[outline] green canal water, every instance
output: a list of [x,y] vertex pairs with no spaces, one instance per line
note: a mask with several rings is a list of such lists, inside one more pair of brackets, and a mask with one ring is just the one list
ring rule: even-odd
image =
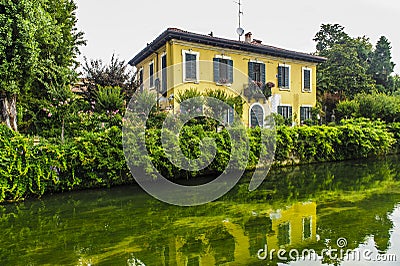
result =
[[[40,200],[30,200],[23,203],[0,206],[0,265],[136,265],[139,260],[145,265],[344,265],[400,265],[400,157],[389,157],[385,159],[321,164],[279,169],[271,172],[260,188],[253,192],[248,192],[248,181],[246,177],[226,195],[217,201],[199,207],[180,207],[167,205],[154,199],[135,186],[115,188],[108,190],[96,190],[45,196]],[[315,250],[315,256],[308,257],[304,250]],[[278,258],[278,249],[283,249]],[[268,250],[268,256],[261,250]]]

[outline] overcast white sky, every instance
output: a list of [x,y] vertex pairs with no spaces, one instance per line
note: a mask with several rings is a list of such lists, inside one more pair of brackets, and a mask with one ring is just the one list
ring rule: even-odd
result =
[[[238,23],[238,8],[233,0],[201,0],[197,1],[171,0],[159,1],[139,0],[75,0],[78,6],[77,14],[78,20],[78,28],[84,32],[88,45],[81,49],[82,55],[92,59],[102,59],[108,62],[113,52],[127,62],[168,27],[174,27],[198,33],[207,34],[213,30],[214,36],[237,39],[236,30]],[[396,63],[395,72],[400,74],[400,0],[394,0],[302,0],[271,1],[267,0],[242,0],[244,13],[242,26],[246,32],[251,31],[254,38],[262,40],[266,44],[308,53],[315,51],[315,44],[312,40],[322,23],[338,23],[345,26],[347,33],[353,37],[367,35],[371,41],[375,45],[380,36],[384,35],[392,42],[392,60]]]

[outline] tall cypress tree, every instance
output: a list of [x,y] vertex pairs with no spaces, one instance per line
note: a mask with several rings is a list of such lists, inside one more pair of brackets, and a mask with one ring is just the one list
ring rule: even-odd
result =
[[390,77],[393,72],[395,64],[390,60],[392,59],[391,52],[391,45],[389,41],[385,36],[381,36],[376,45],[375,49],[372,54],[371,59],[370,65],[369,72],[372,76],[376,82],[376,84],[383,86],[386,90],[386,93],[389,89]]

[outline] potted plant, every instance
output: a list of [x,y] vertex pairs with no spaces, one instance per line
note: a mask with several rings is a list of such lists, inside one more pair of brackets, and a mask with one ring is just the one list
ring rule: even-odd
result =
[[265,97],[268,98],[272,96],[272,88],[276,86],[275,85],[273,82],[267,82],[263,87],[263,89],[262,90]]

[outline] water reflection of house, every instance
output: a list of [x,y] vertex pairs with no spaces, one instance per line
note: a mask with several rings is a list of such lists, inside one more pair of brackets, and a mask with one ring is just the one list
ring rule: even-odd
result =
[[316,203],[298,203],[284,210],[279,210],[268,215],[256,215],[245,218],[242,224],[224,221],[221,227],[211,229],[204,234],[200,234],[196,236],[191,235],[186,237],[178,236],[170,239],[169,246],[165,248],[162,257],[163,265],[170,266],[174,265],[178,266],[215,265],[234,263],[240,265],[245,265],[247,262],[257,260],[257,251],[262,248],[267,244],[269,249],[292,248],[300,247],[316,240]]
[[270,215],[272,222],[272,230],[276,233],[267,238],[268,245],[270,249],[274,248],[275,249],[286,248],[289,246],[296,246],[316,239],[316,203],[298,203],[285,210],[280,210]]

